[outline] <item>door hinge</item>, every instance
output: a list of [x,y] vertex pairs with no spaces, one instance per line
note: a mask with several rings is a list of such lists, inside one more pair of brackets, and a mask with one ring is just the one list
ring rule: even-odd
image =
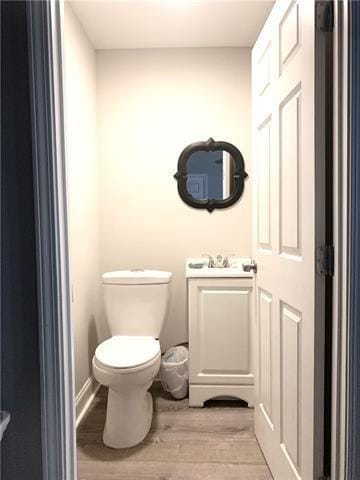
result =
[[322,276],[334,276],[334,245],[324,245],[317,247],[316,252],[316,263],[317,273]]
[[327,0],[323,1],[317,1],[315,5],[316,11],[316,30],[323,32],[333,32],[334,26],[334,5],[332,0]]

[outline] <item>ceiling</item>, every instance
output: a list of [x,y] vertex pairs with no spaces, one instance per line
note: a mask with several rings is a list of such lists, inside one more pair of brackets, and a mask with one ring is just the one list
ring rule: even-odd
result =
[[273,0],[260,1],[254,0],[227,1],[223,0],[169,0],[147,1],[71,0],[71,5],[93,45],[97,49],[146,48],[199,47],[232,47],[237,46],[252,47],[273,5]]

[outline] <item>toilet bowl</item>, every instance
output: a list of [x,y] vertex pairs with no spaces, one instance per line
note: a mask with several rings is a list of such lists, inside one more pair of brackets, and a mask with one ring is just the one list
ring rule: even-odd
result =
[[148,391],[160,368],[161,352],[158,339],[166,316],[169,300],[169,285],[171,278],[171,272],[137,271],[129,271],[111,272],[103,275],[105,306],[108,322],[112,336],[97,347],[92,363],[94,376],[99,383],[109,388],[108,395],[106,419],[103,437],[104,444],[113,448],[128,448],[136,445],[144,439],[150,429],[153,409],[152,397]]
[[128,448],[140,443],[145,437],[150,429],[153,409],[152,398],[148,390],[159,370],[161,354],[159,342],[152,337],[141,337],[115,336],[101,344],[97,349],[93,358],[93,369],[94,375],[98,382],[109,388],[106,419],[103,440],[106,445],[113,448]]

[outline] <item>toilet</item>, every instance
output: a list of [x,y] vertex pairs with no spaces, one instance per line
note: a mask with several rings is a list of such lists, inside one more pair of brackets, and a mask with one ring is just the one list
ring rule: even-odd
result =
[[104,445],[114,448],[128,448],[136,445],[144,439],[151,426],[153,407],[152,397],[148,391],[159,370],[161,357],[159,337],[167,315],[170,293],[171,272],[135,269],[103,273],[102,280],[105,309],[111,336],[97,347],[93,359],[93,370],[96,381],[109,388],[105,426],[103,436]]

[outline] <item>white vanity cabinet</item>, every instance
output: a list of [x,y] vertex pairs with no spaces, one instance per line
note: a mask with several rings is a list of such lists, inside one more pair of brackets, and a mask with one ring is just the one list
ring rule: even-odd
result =
[[206,400],[218,397],[235,397],[245,400],[249,406],[253,406],[253,349],[252,278],[248,275],[243,278],[235,277],[187,277],[188,297],[189,348],[189,406],[202,406]]

